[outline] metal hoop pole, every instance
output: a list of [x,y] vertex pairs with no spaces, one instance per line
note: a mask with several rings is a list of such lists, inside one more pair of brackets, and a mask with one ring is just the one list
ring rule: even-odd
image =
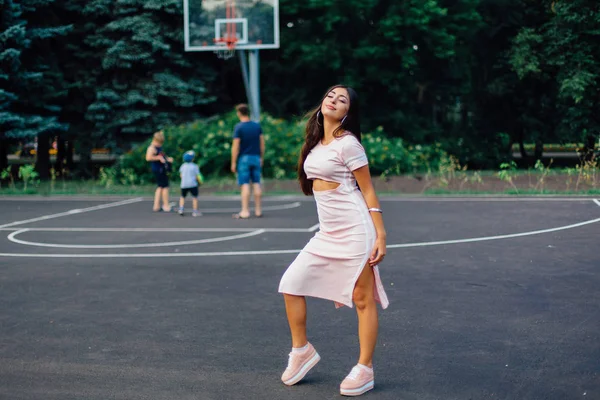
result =
[[252,119],[257,122],[260,120],[260,98],[259,55],[259,50],[250,50],[249,58],[250,70],[249,68],[250,86],[250,93],[252,97],[251,107],[252,115]]

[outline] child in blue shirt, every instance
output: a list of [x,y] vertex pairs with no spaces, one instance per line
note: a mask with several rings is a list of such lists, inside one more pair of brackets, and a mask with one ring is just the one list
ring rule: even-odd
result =
[[181,188],[181,195],[179,205],[179,215],[184,216],[184,208],[185,198],[189,192],[192,196],[193,211],[191,216],[196,217],[202,215],[198,210],[198,186],[203,183],[203,178],[200,172],[198,165],[193,162],[195,154],[194,151],[188,151],[184,154],[183,159],[184,163],[180,166]]

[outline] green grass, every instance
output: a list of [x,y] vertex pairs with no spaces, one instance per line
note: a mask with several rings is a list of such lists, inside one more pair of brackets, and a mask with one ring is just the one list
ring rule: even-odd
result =
[[[424,176],[424,182],[430,182],[427,188],[423,188],[423,192],[415,192],[403,193],[401,181],[397,191],[390,188],[377,191],[382,196],[403,194],[418,195],[575,195],[600,195],[600,183],[597,178],[600,174],[594,176],[595,185],[582,183],[575,191],[575,182],[578,177],[560,170],[550,170],[548,174],[542,174],[534,170],[529,171],[511,171],[511,176],[515,179],[520,176],[529,175],[530,179],[526,182],[522,179],[516,189],[504,181],[505,189],[491,190],[489,186],[485,188],[478,188],[481,182],[499,181],[497,171],[481,171],[477,173],[481,179],[479,183],[470,179],[472,172],[466,171],[456,171],[452,174],[439,174]],[[5,183],[0,188],[0,196],[29,195],[52,196],[152,196],[156,186],[152,184],[124,185],[118,184],[107,186],[102,184],[98,181],[68,181],[56,180],[35,184],[29,183],[25,191],[22,183],[18,182],[14,187]],[[235,195],[239,193],[235,179],[230,177],[209,178],[201,188],[201,193],[213,195]],[[300,195],[301,193],[295,180],[280,180],[266,179],[267,195]],[[178,196],[179,182],[173,181],[171,188],[171,196]],[[402,177],[388,177],[392,180],[413,179],[409,176]],[[547,182],[552,175],[552,184]],[[379,178],[374,178],[375,184]],[[393,183],[392,188],[397,186]],[[542,178],[544,182],[540,184]]]

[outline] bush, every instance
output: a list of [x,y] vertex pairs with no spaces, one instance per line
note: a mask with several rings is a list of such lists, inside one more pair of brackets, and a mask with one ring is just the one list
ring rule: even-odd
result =
[[[229,175],[232,133],[238,120],[234,112],[222,116],[165,129],[165,152],[174,158],[172,178],[178,179],[178,171],[182,161],[184,151],[193,150],[197,153],[196,161],[207,178],[212,178]],[[363,134],[363,144],[370,161],[370,167],[373,175],[395,175],[420,171],[428,172],[437,169],[440,161],[445,155],[439,145],[429,146],[407,146],[401,138],[387,138],[380,126],[373,132]],[[264,114],[261,123],[267,144],[263,173],[266,178],[283,179],[295,179],[298,156],[304,140],[305,120],[287,121]],[[131,185],[152,182],[153,178],[148,164],[145,160],[145,154],[150,138],[146,142],[124,156],[114,168],[102,170],[103,179],[108,185],[117,182],[126,182]]]

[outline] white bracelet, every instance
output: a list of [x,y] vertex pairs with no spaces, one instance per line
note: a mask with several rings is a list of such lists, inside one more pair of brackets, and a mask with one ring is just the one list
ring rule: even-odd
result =
[[368,211],[370,212],[374,212],[383,213],[382,209],[378,208],[369,208]]

